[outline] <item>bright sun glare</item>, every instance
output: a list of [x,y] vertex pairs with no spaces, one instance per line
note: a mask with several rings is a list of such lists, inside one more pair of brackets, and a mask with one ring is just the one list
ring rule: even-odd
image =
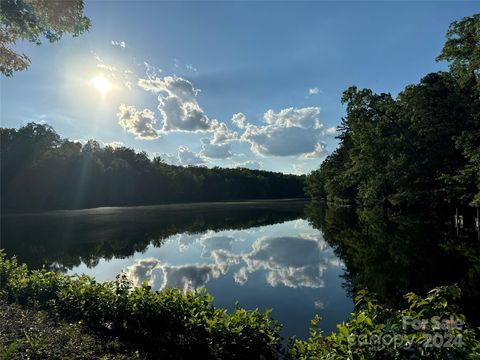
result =
[[106,78],[103,76],[99,75],[92,78],[92,83],[94,86],[100,93],[105,94],[107,93],[111,90],[112,86],[111,82]]

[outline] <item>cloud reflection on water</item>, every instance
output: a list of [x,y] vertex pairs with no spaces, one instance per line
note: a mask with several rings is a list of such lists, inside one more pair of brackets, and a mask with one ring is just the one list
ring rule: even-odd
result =
[[[192,250],[196,245],[201,253],[199,260],[211,259],[211,263],[192,263],[173,265],[154,258],[140,259],[126,269],[127,275],[137,286],[146,281],[156,290],[173,287],[185,290],[204,287],[209,281],[226,275],[234,265],[236,271],[231,275],[237,285],[244,285],[249,279],[251,273],[258,272],[263,272],[267,283],[271,286],[275,287],[280,285],[292,288],[320,288],[325,286],[324,273],[328,267],[337,267],[342,265],[333,253],[332,249],[326,244],[320,232],[312,233],[302,233],[296,236],[265,236],[254,238],[265,232],[259,232],[249,232],[248,236],[252,237],[250,249],[234,252],[234,244],[245,241],[241,233],[227,234],[208,233],[201,235],[183,235],[178,237],[178,249],[183,252]],[[297,230],[300,225],[297,221],[294,225]]]

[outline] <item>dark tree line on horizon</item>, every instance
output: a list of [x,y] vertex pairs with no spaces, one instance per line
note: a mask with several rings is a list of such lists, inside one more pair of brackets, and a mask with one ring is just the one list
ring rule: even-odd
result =
[[395,99],[388,93],[375,94],[371,89],[359,89],[353,86],[344,92],[342,101],[346,106],[346,115],[338,128],[340,145],[306,180],[307,193],[312,197],[371,206],[399,207],[408,206],[433,208],[447,205],[480,207],[480,13],[451,24],[447,34],[447,40],[437,60],[450,61],[450,71],[427,74],[418,84],[407,86]]
[[130,148],[122,147],[100,146],[98,142],[91,140],[84,145],[60,137],[49,125],[30,123],[18,129],[10,128],[1,128],[1,201],[2,209],[65,209],[107,206],[123,206],[183,202],[244,200],[260,199],[298,198],[304,196],[304,176],[288,175],[280,173],[242,168],[227,168],[185,167],[166,164],[159,156],[151,160],[145,152],[137,152]]

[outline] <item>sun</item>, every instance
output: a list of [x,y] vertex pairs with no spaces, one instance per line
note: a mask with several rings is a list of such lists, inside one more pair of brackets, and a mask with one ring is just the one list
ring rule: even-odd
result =
[[96,90],[103,94],[107,94],[112,88],[112,84],[111,83],[108,79],[101,75],[99,75],[92,78],[91,81]]

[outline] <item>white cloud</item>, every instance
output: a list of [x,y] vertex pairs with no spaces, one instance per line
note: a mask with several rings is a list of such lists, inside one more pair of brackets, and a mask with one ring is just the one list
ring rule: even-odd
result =
[[247,161],[236,163],[234,165],[235,167],[240,168],[245,168],[253,170],[258,170],[262,168],[262,163],[258,161],[252,160],[247,160]]
[[303,154],[298,157],[301,160],[308,160],[317,158],[322,157],[328,155],[328,151],[326,149],[326,145],[323,143],[317,143],[314,150],[312,152]]
[[271,109],[267,111],[264,115],[264,119],[267,124],[279,126],[290,127],[315,128],[321,128],[322,126],[319,119],[320,107],[315,107],[295,108],[291,107],[289,108],[283,109],[277,113]]
[[332,250],[328,248],[323,238],[304,235],[305,236],[291,237],[260,238],[252,244],[252,252],[241,255],[246,265],[235,274],[234,279],[241,284],[245,282],[248,278],[248,274],[260,270],[264,270],[267,272],[266,277],[267,282],[272,286],[283,285],[289,287],[306,287],[315,288],[324,287],[325,283],[323,278],[325,269],[332,265],[332,261],[335,257]]
[[125,41],[118,41],[112,40],[111,42],[112,46],[118,46],[125,49],[126,45]]
[[123,142],[119,141],[113,141],[109,143],[105,143],[105,146],[112,147],[114,149],[122,147],[126,146],[125,145]]
[[225,274],[234,263],[238,262],[238,258],[221,250],[212,253],[216,263],[210,264],[197,264],[175,265],[162,264],[158,259],[151,258],[138,260],[126,269],[127,278],[131,280],[134,286],[139,286],[146,281],[151,285],[153,290],[162,290],[166,288],[178,288],[184,291],[200,288],[205,286],[207,282],[211,279],[217,278],[221,275]]
[[238,128],[243,129],[245,128],[246,124],[246,117],[243,113],[239,112],[241,113],[237,113],[232,116],[232,121]]
[[230,131],[227,126],[224,122],[220,122],[215,119],[213,119],[210,124],[210,129],[214,132],[213,137],[211,141],[212,144],[223,144],[238,139],[238,134],[239,133]]
[[200,243],[202,244],[203,248],[202,257],[211,257],[213,252],[220,250],[228,251],[232,251],[232,245],[235,240],[232,236],[205,236],[200,239]]
[[312,158],[323,156],[325,152],[318,151],[325,146],[321,140],[324,135],[322,130],[323,128],[319,118],[320,108],[316,107],[296,108],[290,107],[277,112],[273,110],[268,110],[264,115],[264,125],[260,126],[248,124],[244,132],[241,137],[241,139],[250,143],[252,151],[258,155],[267,156],[292,156]]
[[339,133],[338,132],[336,127],[329,127],[324,130],[324,134],[328,136],[335,136]]
[[162,72],[162,69],[156,67],[145,61],[143,63],[145,67],[145,72],[147,76],[148,79],[150,79],[154,78],[158,76],[158,74]]
[[180,164],[183,165],[200,165],[205,163],[206,161],[198,154],[194,152],[189,150],[190,149],[186,146],[183,145],[179,147],[178,154],[178,159]]
[[305,172],[302,165],[300,164],[294,164],[292,165],[293,173],[293,174],[300,175],[304,173],[305,173]]
[[316,95],[320,93],[321,92],[319,88],[317,87],[313,87],[315,88],[309,88],[308,90],[308,94],[311,95]]
[[139,286],[145,282],[145,281],[150,282],[152,275],[154,269],[159,265],[159,260],[152,258],[148,258],[139,260],[134,264],[128,267],[126,271],[126,275],[132,282],[134,286]]
[[154,113],[150,109],[145,109],[141,111],[137,110],[134,106],[129,106],[122,103],[119,108],[117,115],[119,119],[119,123],[124,129],[133,134],[139,139],[151,140],[160,137],[160,131],[154,128],[156,121]]
[[221,269],[214,265],[210,264],[194,264],[190,265],[173,266],[167,265],[162,266],[160,275],[163,281],[158,281],[160,290],[167,288],[179,288],[185,291],[204,287],[209,280],[213,278],[218,278],[222,273]]
[[158,98],[159,102],[158,108],[163,118],[163,124],[162,131],[207,131],[210,127],[210,121],[203,111],[196,100],[199,90],[194,88],[192,82],[177,76],[168,76],[163,78],[141,79],[138,80],[138,85],[145,90],[160,94]]
[[154,156],[158,156],[166,163],[172,165],[179,165],[178,152],[177,154],[165,153],[154,153]]
[[228,143],[219,144],[211,143],[209,139],[202,139],[202,147],[202,151],[200,152],[200,156],[215,159],[224,159],[232,157],[233,153],[231,151],[231,145]]
[[234,275],[234,281],[239,284],[242,285],[244,285],[248,280],[248,269],[245,267],[241,267]]

